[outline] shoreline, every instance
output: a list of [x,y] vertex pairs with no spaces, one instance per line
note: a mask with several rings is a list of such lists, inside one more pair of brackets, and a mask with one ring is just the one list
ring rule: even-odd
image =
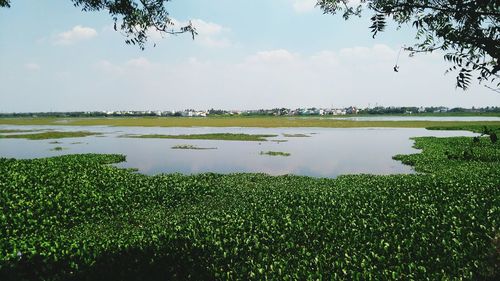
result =
[[24,126],[37,125],[64,126],[101,126],[124,127],[217,127],[268,128],[295,128],[299,127],[322,128],[426,128],[435,126],[444,127],[471,126],[500,126],[500,121],[400,121],[362,121],[339,119],[334,118],[314,119],[307,117],[207,117],[203,118],[189,117],[108,117],[104,118],[0,118],[0,125]]

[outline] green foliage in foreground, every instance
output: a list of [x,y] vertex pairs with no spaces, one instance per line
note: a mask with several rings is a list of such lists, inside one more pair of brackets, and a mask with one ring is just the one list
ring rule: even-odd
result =
[[75,131],[71,132],[71,131],[66,132],[62,131],[51,131],[47,132],[44,132],[28,134],[3,135],[0,135],[0,138],[10,138],[23,139],[36,140],[51,139],[70,138],[83,137],[95,135],[99,135],[100,133],[91,132],[83,131]]
[[498,279],[500,198],[500,146],[484,138],[474,145],[473,158],[461,159],[448,156],[471,146],[471,138],[416,138],[416,147],[423,149],[423,153],[396,157],[406,163],[414,165],[419,174],[382,176],[362,175],[339,176],[336,180],[296,176],[274,177],[262,174],[204,174],[187,176],[178,174],[151,176],[132,173],[106,164],[125,160],[123,156],[87,154],[28,160],[0,159],[0,280],[46,279],[59,280],[181,280],[242,279],[264,280],[361,279],[386,280]]
[[260,155],[278,156],[290,156],[291,154],[286,152],[272,151],[265,151],[267,152],[262,151],[261,150]]
[[264,134],[245,134],[223,133],[214,133],[210,134],[200,134],[178,135],[162,135],[158,134],[138,135],[125,135],[121,137],[140,138],[152,138],[173,139],[188,139],[211,140],[217,140],[240,141],[266,141],[268,137],[275,137],[278,135]]

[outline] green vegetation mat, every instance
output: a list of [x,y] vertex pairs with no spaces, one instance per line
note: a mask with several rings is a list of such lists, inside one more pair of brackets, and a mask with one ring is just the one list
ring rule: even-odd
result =
[[218,149],[215,147],[200,147],[192,145],[176,145],[171,147],[173,149],[177,149],[194,150],[209,150]]
[[201,134],[179,135],[161,135],[157,134],[141,135],[124,135],[120,137],[137,138],[151,138],[174,139],[187,139],[210,140],[216,140],[239,141],[267,141],[267,137],[275,137],[278,135],[264,134],[244,134],[222,133],[215,133],[211,134]]
[[423,150],[420,154],[395,156],[402,161],[414,165],[419,174],[379,176],[367,175],[351,175],[330,179],[295,176],[274,177],[262,174],[204,174],[187,176],[178,174],[147,176],[106,165],[126,160],[123,156],[87,154],[28,160],[0,159],[0,280],[242,280],[452,280],[499,280],[500,146],[484,138],[474,144],[471,138],[416,138],[416,147]]
[[267,152],[262,151],[261,150],[260,155],[278,156],[290,156],[291,154],[286,152],[272,151],[265,151]]
[[0,129],[0,133],[17,133],[32,132],[36,130],[26,130],[10,129]]
[[283,136],[286,137],[310,137],[309,135],[303,134],[290,134],[284,133]]
[[53,131],[49,131],[51,132],[46,132],[27,134],[4,135],[0,135],[0,138],[14,138],[23,139],[36,140],[51,139],[70,138],[83,137],[95,135],[99,135],[101,133],[87,132],[83,131],[71,132]]

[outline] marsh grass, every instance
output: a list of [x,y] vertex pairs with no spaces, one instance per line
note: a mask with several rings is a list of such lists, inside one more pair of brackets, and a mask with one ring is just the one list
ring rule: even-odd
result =
[[160,117],[145,117],[133,118],[129,117],[113,118],[0,118],[0,124],[11,125],[39,125],[82,126],[95,126],[99,125],[118,126],[162,127],[262,127],[266,128],[289,127],[318,127],[341,128],[377,127],[424,128],[434,126],[452,127],[453,126],[475,125],[500,126],[500,121],[359,121],[338,119],[334,117],[317,118],[301,117],[214,117],[198,118],[188,117],[184,118]]

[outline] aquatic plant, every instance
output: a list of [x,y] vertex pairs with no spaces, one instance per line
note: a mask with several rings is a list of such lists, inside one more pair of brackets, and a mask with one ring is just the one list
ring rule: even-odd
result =
[[153,176],[137,174],[107,164],[125,161],[125,156],[89,154],[26,160],[0,158],[0,280],[214,280],[322,280],[461,280],[496,280],[498,276],[498,252],[500,205],[500,146],[484,139],[477,143],[471,159],[447,157],[470,146],[471,138],[416,138],[415,145],[421,153],[394,157],[413,166],[418,174],[381,176],[367,175],[350,175],[327,179],[288,175],[275,177],[262,174],[208,174],[190,175],[172,174]]
[[83,131],[52,131],[48,132],[45,132],[25,134],[4,135],[0,135],[0,138],[12,138],[21,139],[38,140],[51,139],[70,138],[83,137],[96,135],[100,135],[100,133]]
[[192,145],[175,145],[170,148],[174,149],[178,149],[195,150],[207,150],[218,149],[215,147],[200,147]]
[[286,152],[272,151],[265,151],[267,152],[262,151],[261,150],[260,155],[278,156],[290,156],[291,154]]
[[278,135],[266,134],[245,134],[223,133],[212,133],[208,134],[200,134],[178,135],[163,135],[159,134],[137,135],[123,135],[120,137],[137,138],[149,138],[172,139],[186,139],[209,140],[214,140],[237,141],[266,141],[268,137],[275,137]]

